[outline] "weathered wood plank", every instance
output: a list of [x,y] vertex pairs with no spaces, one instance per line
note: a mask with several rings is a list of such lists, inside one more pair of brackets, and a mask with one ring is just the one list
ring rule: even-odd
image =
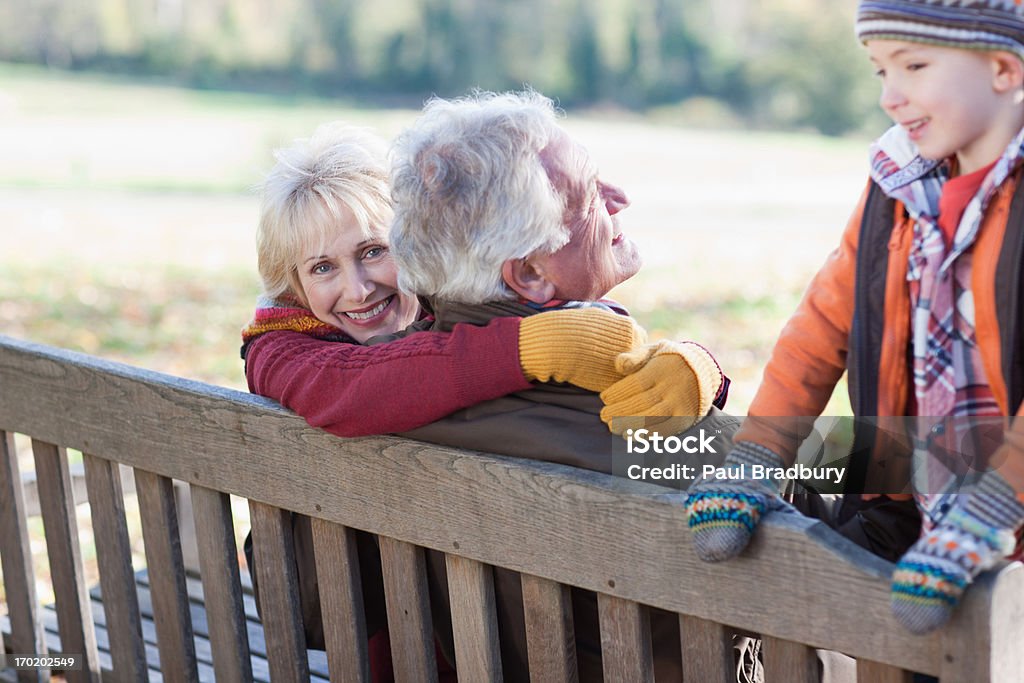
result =
[[[213,653],[213,663],[218,682],[241,683],[251,681],[253,677],[248,636],[246,630],[246,620],[229,495],[199,486],[191,486],[191,494],[196,530],[196,539],[202,578],[208,634]],[[198,631],[198,625],[193,620],[193,630]]]
[[[15,652],[26,654],[46,654],[43,629],[40,619],[31,553],[26,522],[25,509],[17,451],[12,433],[0,431],[0,556],[4,580],[5,598],[12,625],[11,645]],[[22,670],[18,672],[18,681],[49,680],[49,672]]]
[[[389,437],[342,440],[309,429],[304,421],[264,399],[4,337],[0,342],[0,429],[24,432],[49,442],[97,452],[143,469],[430,548],[448,550],[457,539],[461,556],[717,622],[936,675],[946,651],[941,633],[918,637],[903,631],[889,613],[889,576],[892,566],[845,541],[819,523],[791,516],[768,515],[746,551],[733,562],[712,564],[701,562],[692,551],[680,494],[548,464],[469,454]],[[795,579],[800,579],[801,610],[778,610],[778,596],[791,595]],[[509,562],[507,538],[526,539]],[[857,620],[835,618],[835,614],[859,614]],[[425,495],[444,505],[422,505]],[[992,591],[998,583],[971,590]],[[514,513],[528,507],[530,516]],[[987,602],[976,609],[991,611]]]
[[379,538],[393,664],[398,683],[437,683],[438,677],[429,600],[424,552],[422,548],[391,538],[383,536]]
[[913,679],[913,675],[911,672],[887,665],[871,661],[871,660],[862,659],[857,661],[857,683],[912,683]]
[[635,683],[644,682],[653,683],[653,659],[648,608],[638,603],[599,593],[598,598],[603,666],[605,683]]
[[735,678],[735,670],[732,631],[725,626],[698,618],[682,615],[680,619],[680,631],[683,675],[685,681],[724,682]]
[[52,584],[54,592],[62,646],[64,651],[81,655],[83,664],[80,669],[66,672],[66,679],[74,683],[99,680],[100,667],[87,587],[85,583],[79,539],[79,532],[73,488],[66,449],[33,439],[32,443],[37,481],[45,495],[40,497],[40,510],[43,521]]
[[275,683],[286,682],[306,683],[310,676],[306,653],[304,632],[301,613],[295,607],[299,602],[299,598],[291,524],[286,511],[250,499],[249,504],[253,541],[254,561],[259,588],[260,612],[266,635],[267,657]]
[[446,554],[446,563],[453,627],[456,663],[458,674],[468,680],[499,682],[503,681],[493,580],[490,566],[451,554]]
[[141,621],[131,562],[131,549],[125,518],[125,510],[118,464],[83,452],[83,459],[103,598],[112,644],[111,653],[115,676],[124,680],[142,680],[146,670],[146,656],[141,630]]
[[1024,667],[1024,649],[1020,646],[1024,639],[1024,566],[1016,562],[999,576],[1007,578],[992,587],[995,577],[991,574],[983,574],[969,587],[948,625],[940,630],[945,648],[941,661],[940,680],[944,683],[955,681],[990,681],[1004,683],[1019,681]]
[[162,665],[161,669],[164,680],[173,683],[198,681],[195,659],[195,651],[178,529],[178,522],[173,485],[170,479],[136,468],[135,480],[152,595],[154,614]]
[[324,635],[330,669],[335,680],[361,683],[370,681],[370,673],[366,626],[356,536],[354,530],[315,518],[312,518],[312,528],[317,575],[331,579],[318,582],[324,626]]
[[574,683],[578,680],[578,675],[571,595],[569,586],[528,574],[521,574],[529,664],[532,680],[537,682]]
[[765,681],[784,681],[788,683],[817,683],[819,679],[819,665],[815,650],[803,644],[771,637],[764,637],[762,649],[764,660]]

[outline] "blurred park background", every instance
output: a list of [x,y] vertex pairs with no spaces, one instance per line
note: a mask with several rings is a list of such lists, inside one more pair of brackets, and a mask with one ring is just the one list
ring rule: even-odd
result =
[[272,150],[330,120],[344,119],[391,137],[410,122],[428,95],[457,96],[471,88],[514,89],[527,84],[559,100],[567,128],[589,148],[605,176],[627,188],[634,202],[622,222],[647,256],[643,272],[614,292],[656,336],[700,339],[715,351],[734,380],[732,411],[745,411],[775,336],[814,271],[834,244],[863,184],[866,142],[883,129],[870,68],[851,32],[855,0],[527,0],[518,2],[491,0],[284,0],[274,3],[233,0],[3,0],[0,14],[0,332],[242,389],[238,331],[250,315],[257,291],[253,239],[258,203],[254,189],[272,162]]

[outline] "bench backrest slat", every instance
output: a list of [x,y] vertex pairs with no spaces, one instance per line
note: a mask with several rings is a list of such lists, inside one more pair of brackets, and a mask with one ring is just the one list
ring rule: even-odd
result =
[[[817,683],[819,679],[819,663],[814,649],[804,644],[772,637],[764,637],[762,647],[765,677],[765,681],[784,681],[794,683]],[[793,609],[782,601],[782,609]]]
[[501,657],[498,635],[498,626],[492,569],[489,565],[447,553],[445,557],[453,628],[455,655],[459,676],[465,676],[465,680],[492,681],[499,683],[502,679]]
[[136,468],[135,479],[155,623],[157,631],[162,677],[168,683],[186,683],[197,682],[196,656],[178,527],[178,522],[173,485],[170,479]]
[[649,608],[632,601],[599,593],[598,601],[604,680],[608,683],[623,683],[638,682],[653,683],[654,675]]
[[193,484],[190,490],[201,573],[206,616],[206,625],[213,655],[213,663],[217,681],[227,683],[251,683],[253,677],[236,543],[229,495]]
[[120,471],[117,463],[83,452],[87,487],[106,623],[115,678],[121,680],[142,680],[147,678],[146,652],[143,638],[138,596],[136,592],[129,535],[127,529]]
[[406,681],[412,682],[437,683],[438,676],[426,572],[424,548],[389,537],[380,537],[381,561],[392,656],[396,677],[399,683]]
[[536,672],[537,679],[554,683],[576,683],[578,676],[571,595],[571,587],[529,574],[522,574],[521,579],[529,665],[531,672]]
[[84,575],[79,538],[79,530],[72,482],[66,449],[33,438],[32,443],[36,477],[39,487],[47,493],[38,500],[44,526],[51,579],[55,598],[61,644],[63,652],[81,654],[82,668],[66,672],[67,681],[74,683],[99,680],[100,665],[88,591]]
[[329,667],[335,680],[368,683],[370,679],[370,669],[357,537],[355,530],[313,517],[311,521],[317,573],[323,580],[318,581],[325,642]]
[[[45,654],[43,627],[39,619],[36,588],[28,534],[25,506],[17,451],[13,433],[0,431],[0,560],[2,564],[5,592],[12,627],[11,646],[14,651],[24,654]],[[19,672],[19,680],[36,680],[37,674]]]
[[680,617],[680,631],[683,675],[684,681],[725,681],[735,677],[733,638],[732,630],[720,624],[695,617],[684,615]]
[[299,601],[298,581],[294,556],[291,516],[280,508],[250,500],[249,505],[254,554],[255,578],[259,586],[259,598],[260,614],[264,629],[267,654],[272,681],[288,683],[307,683],[310,678],[301,613],[297,608]]

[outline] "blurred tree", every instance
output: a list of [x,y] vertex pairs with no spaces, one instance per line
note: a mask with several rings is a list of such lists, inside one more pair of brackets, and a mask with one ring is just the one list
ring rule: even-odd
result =
[[601,99],[605,94],[605,75],[597,33],[596,22],[592,10],[592,2],[588,0],[576,0],[575,20],[572,24],[568,34],[570,46],[569,51],[569,67],[573,75],[572,94],[574,99],[591,102]]
[[389,0],[375,4],[346,0],[144,0],[3,0],[0,4],[0,60],[33,62],[65,68],[101,68],[174,77],[197,86],[305,89],[323,93],[384,93],[420,98],[431,93],[454,96],[474,87],[496,90],[532,86],[567,103],[613,102],[638,109],[712,99],[758,126],[814,127],[832,135],[863,126],[873,110],[874,88],[851,31],[855,0],[644,0]]

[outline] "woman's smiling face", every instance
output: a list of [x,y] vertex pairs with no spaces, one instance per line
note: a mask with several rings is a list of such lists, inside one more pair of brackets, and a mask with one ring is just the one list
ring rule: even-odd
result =
[[350,210],[342,207],[336,239],[323,244],[314,244],[299,256],[296,266],[299,282],[308,305],[318,319],[341,330],[360,344],[373,336],[390,334],[400,331],[416,320],[419,310],[416,298],[402,293],[397,288],[397,269],[390,254],[385,231],[375,225],[366,235]]

